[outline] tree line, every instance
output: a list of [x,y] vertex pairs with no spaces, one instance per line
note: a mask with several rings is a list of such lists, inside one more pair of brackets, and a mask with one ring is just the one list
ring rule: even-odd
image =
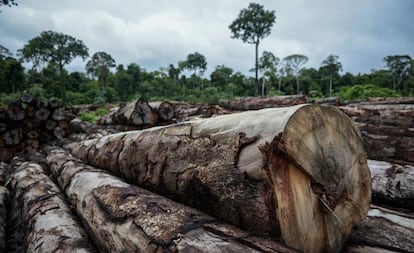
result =
[[[372,96],[412,96],[414,91],[414,60],[408,55],[390,55],[384,57],[384,69],[374,70],[370,73],[354,75],[348,72],[342,74],[342,65],[338,55],[328,55],[318,68],[307,68],[308,57],[300,54],[293,54],[280,59],[268,50],[259,55],[259,44],[270,32],[276,18],[274,12],[266,10],[262,5],[250,3],[229,26],[233,38],[255,45],[255,64],[251,70],[256,76],[251,77],[224,65],[217,65],[208,77],[204,75],[207,68],[207,58],[199,52],[191,52],[181,61],[162,67],[155,71],[148,71],[137,63],[131,63],[127,65],[117,64],[115,59],[109,54],[102,51],[93,53],[90,57],[88,47],[80,40],[69,35],[53,31],[45,31],[30,40],[14,54],[0,44],[0,103],[17,96],[22,90],[29,90],[37,96],[45,98],[58,98],[64,104],[94,103],[99,104],[117,101],[128,101],[141,96],[149,100],[174,100],[213,103],[222,98],[230,98],[242,96],[264,96],[288,94],[304,94],[312,98],[332,96],[340,96],[347,100]],[[80,58],[86,61],[85,72],[77,71],[70,73],[64,68],[76,58]],[[23,65],[25,61],[32,67],[26,70]]]

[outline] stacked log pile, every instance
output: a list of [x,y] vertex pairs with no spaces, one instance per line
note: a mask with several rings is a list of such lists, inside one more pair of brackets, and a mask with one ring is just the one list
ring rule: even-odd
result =
[[368,153],[370,158],[376,160],[382,160],[399,163],[409,163],[414,164],[414,99],[410,98],[403,98],[399,99],[392,99],[376,101],[364,102],[339,107],[352,118],[360,129],[367,147]]
[[119,107],[114,108],[110,113],[100,118],[97,124],[111,126],[117,129],[121,128],[118,126],[131,126],[126,130],[137,129],[143,129],[155,126],[171,124],[171,123],[184,121],[194,116],[210,117],[215,114],[221,114],[222,112],[221,108],[217,106],[195,105],[184,103],[163,101],[165,102],[152,102],[150,103],[142,98],[134,102],[123,104]]
[[349,118],[335,108],[315,105],[300,105],[291,107],[269,109],[219,116],[213,118],[201,119],[174,125],[111,135],[96,139],[70,145],[73,154],[90,164],[110,171],[115,174],[152,191],[166,195],[211,214],[215,217],[257,234],[275,236],[291,247],[304,252],[338,252],[345,245],[353,227],[366,218],[371,197],[371,180],[365,152],[357,130]]
[[9,160],[17,153],[32,153],[39,149],[41,145],[49,142],[55,139],[61,139],[67,136],[70,132],[69,123],[75,116],[70,109],[60,107],[59,103],[56,99],[51,99],[47,101],[37,99],[31,94],[27,92],[22,92],[20,99],[14,100],[10,102],[4,107],[0,107],[0,161],[5,161]]

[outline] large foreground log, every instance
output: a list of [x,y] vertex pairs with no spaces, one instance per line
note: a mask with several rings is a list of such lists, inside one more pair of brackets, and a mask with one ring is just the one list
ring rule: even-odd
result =
[[39,164],[31,162],[25,162],[18,166],[11,172],[8,184],[11,194],[11,210],[9,228],[13,232],[9,234],[9,243],[8,248],[9,252],[95,252],[88,240],[86,233],[80,226],[78,222],[72,215],[70,210],[59,189],[44,173],[43,169]]
[[339,252],[345,243],[354,226],[358,224],[366,217],[371,197],[371,181],[366,155],[358,131],[347,116],[333,107],[314,105],[301,105],[292,107],[268,109],[221,116],[168,126],[116,134],[71,145],[72,153],[91,164],[108,170],[137,184],[159,193],[167,195],[207,212],[221,219],[248,230],[280,237],[288,245],[304,252]]
[[396,207],[406,208],[414,212],[414,166],[408,165],[401,165],[382,161],[368,160],[368,164],[372,175],[372,187],[373,201],[377,204],[384,204]]
[[295,252],[276,242],[263,239],[249,234],[231,226],[226,225],[201,212],[178,203],[156,194],[129,184],[103,171],[86,165],[59,148],[50,151],[47,160],[51,167],[51,172],[56,178],[61,188],[65,189],[66,194],[101,252]]

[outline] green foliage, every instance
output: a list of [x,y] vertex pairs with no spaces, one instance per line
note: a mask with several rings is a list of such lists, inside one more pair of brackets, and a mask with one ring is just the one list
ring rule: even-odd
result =
[[20,96],[20,94],[18,93],[0,93],[0,106],[4,106],[8,104],[11,101],[19,98]]
[[238,18],[231,23],[229,27],[232,33],[232,38],[240,39],[244,42],[251,44],[256,44],[266,36],[270,35],[272,26],[275,22],[276,17],[274,11],[269,11],[264,9],[264,6],[256,3],[250,3],[246,9],[242,9],[239,14]]
[[42,84],[36,83],[35,84],[31,84],[29,88],[27,89],[29,93],[31,93],[36,99],[41,100],[46,100],[47,98],[47,91],[44,89]]
[[40,35],[30,40],[19,52],[23,61],[32,62],[34,68],[38,67],[42,63],[54,62],[58,67],[62,76],[64,66],[68,64],[78,56],[85,60],[88,55],[88,48],[83,43],[83,42],[69,35],[64,34],[51,31],[43,31]]
[[367,84],[363,85],[361,84],[359,85],[355,85],[348,87],[344,87],[341,89],[340,96],[342,99],[346,100],[365,99],[371,97],[399,97],[402,95],[397,92],[393,90],[387,88],[383,88],[372,84]]
[[106,89],[108,81],[108,77],[110,73],[110,68],[112,68],[116,66],[115,61],[112,57],[112,56],[104,52],[97,52],[95,53],[94,53],[91,59],[87,62],[86,67],[87,73],[89,73],[98,78],[98,81],[101,85],[102,89]]
[[109,111],[104,108],[99,108],[95,111],[89,112],[84,112],[80,113],[79,118],[83,121],[87,121],[95,124],[97,122],[98,118],[102,116],[107,114],[108,112]]

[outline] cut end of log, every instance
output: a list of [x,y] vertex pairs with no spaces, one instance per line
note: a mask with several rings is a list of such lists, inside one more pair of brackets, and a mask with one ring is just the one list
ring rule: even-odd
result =
[[[302,107],[291,116],[282,133],[273,140],[270,147],[271,156],[269,168],[269,174],[273,183],[277,200],[277,214],[281,229],[282,238],[289,245],[300,245],[297,249],[307,252],[316,252],[321,249],[332,252],[343,247],[352,231],[352,228],[362,222],[366,217],[371,199],[371,179],[367,161],[367,156],[359,133],[349,118],[333,107],[313,105]],[[320,233],[321,229],[325,232]]]

